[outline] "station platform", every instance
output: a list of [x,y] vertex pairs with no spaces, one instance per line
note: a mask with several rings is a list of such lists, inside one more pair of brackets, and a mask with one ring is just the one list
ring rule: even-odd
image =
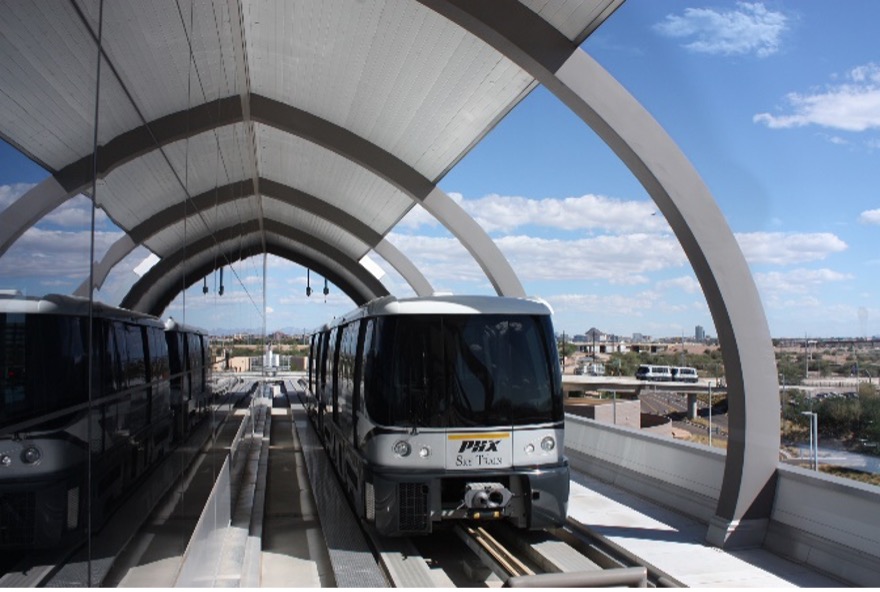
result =
[[704,543],[706,525],[672,510],[667,509],[597,479],[572,471],[568,516],[585,525],[615,545],[639,557],[646,563],[685,586],[699,588],[719,587],[724,588],[771,588],[848,587],[848,585],[818,572],[811,568],[791,561],[763,549],[732,551],[722,550]]

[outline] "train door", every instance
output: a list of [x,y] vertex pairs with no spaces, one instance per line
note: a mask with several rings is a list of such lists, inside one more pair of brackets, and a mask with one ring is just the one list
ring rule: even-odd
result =
[[353,390],[352,396],[351,413],[352,426],[351,431],[351,444],[356,451],[359,447],[359,440],[357,432],[358,420],[360,413],[363,388],[363,363],[366,337],[368,324],[372,328],[372,321],[359,323],[355,356],[354,361]]
[[317,402],[318,431],[320,437],[324,439],[324,423],[327,412],[328,398],[329,395],[327,387],[327,350],[329,338],[329,332],[325,331],[319,334],[317,373],[316,380],[317,386],[316,390]]
[[[337,373],[340,329],[338,327],[334,327],[329,334],[328,338],[326,367],[328,375],[327,380],[329,393],[329,400],[331,420],[333,425],[338,425],[339,418],[338,385],[338,371]],[[325,421],[325,433],[328,428]]]
[[131,448],[130,479],[134,479],[144,470],[148,454],[150,405],[150,387],[147,382],[145,350],[143,326],[123,323],[116,323],[117,346],[125,382],[129,390],[122,398],[122,408],[127,415],[128,438]]

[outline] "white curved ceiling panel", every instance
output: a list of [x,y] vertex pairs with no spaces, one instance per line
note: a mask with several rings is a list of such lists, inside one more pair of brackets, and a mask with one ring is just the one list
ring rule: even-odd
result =
[[[231,27],[238,26],[238,14],[231,20],[227,2],[177,2],[173,0],[151,0],[144,2],[104,2],[104,50],[118,73],[123,84],[137,100],[138,107],[147,122],[172,113],[222,97],[239,94],[244,82],[236,72],[235,45]],[[79,6],[96,32],[98,24],[99,3],[78,1]]]
[[263,196],[263,212],[266,219],[277,221],[308,234],[319,237],[325,242],[332,244],[342,251],[350,254],[352,258],[357,260],[369,251],[371,247],[331,221],[297,208],[292,208],[284,202]]
[[532,78],[490,47],[431,10],[409,0],[391,0],[374,2],[244,1],[247,26],[246,36],[253,92],[287,103],[348,129],[410,164],[429,179],[435,180],[459,158],[532,83]]
[[260,171],[264,177],[295,188],[314,196],[348,213],[358,216],[362,221],[378,231],[385,232],[414,204],[409,197],[389,183],[366,169],[335,153],[311,142],[258,123],[256,127]]
[[[97,48],[73,8],[66,2],[21,2],[4,3],[0,23],[0,55],[2,59],[0,76],[0,135],[19,147],[39,162],[55,170],[92,153],[94,144],[96,63]],[[102,81],[100,109],[99,142],[103,143],[133,126],[137,116],[118,83],[109,77]]]
[[[486,42],[416,0],[114,0],[103,3],[98,135],[98,203],[133,240],[175,260],[183,243],[218,235],[228,243],[227,229],[245,225],[251,246],[284,240],[292,247],[306,238],[345,261],[315,252],[330,273],[339,273],[378,244],[417,201],[431,194],[434,184],[470,150],[536,84],[533,78]],[[100,0],[0,0],[0,136],[51,170],[59,188],[50,199],[37,196],[5,218],[22,227],[2,234],[4,249],[55,201],[90,188],[95,124],[96,66]],[[622,0],[523,0],[523,4],[574,42],[581,42]],[[530,13],[511,3],[510,26],[533,25]],[[484,268],[493,283],[498,270]],[[539,32],[535,39],[553,39]]]

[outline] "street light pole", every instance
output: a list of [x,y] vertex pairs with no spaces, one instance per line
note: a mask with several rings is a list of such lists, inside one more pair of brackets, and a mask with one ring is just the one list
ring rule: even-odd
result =
[[810,457],[811,467],[814,471],[818,471],[818,420],[816,412],[806,411],[802,411],[801,414],[810,417]]
[[712,446],[712,388],[711,383],[708,386],[708,435],[709,445],[711,449]]

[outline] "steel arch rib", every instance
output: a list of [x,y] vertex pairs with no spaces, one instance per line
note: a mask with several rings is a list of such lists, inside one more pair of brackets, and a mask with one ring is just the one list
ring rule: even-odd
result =
[[[266,242],[266,250],[270,253],[308,267],[327,278],[338,287],[358,305],[362,304],[377,296],[362,290],[357,290],[343,280],[334,272],[319,262],[304,255],[274,242],[273,237],[269,235]],[[180,284],[163,291],[147,302],[143,303],[136,310],[159,317],[180,291]],[[184,289],[188,288],[213,271],[226,264],[226,257],[221,264],[218,256],[217,261],[213,259],[189,270],[187,283]],[[255,242],[251,245],[242,249],[234,249],[226,254],[229,262],[239,261],[251,256],[260,255],[263,251],[263,243],[255,232],[252,236]]]
[[[525,292],[512,267],[486,232],[447,195],[428,179],[400,159],[346,129],[295,107],[258,95],[249,95],[249,121],[258,122],[309,140],[367,169],[396,187],[435,216],[465,247],[476,260],[499,295],[524,296]],[[245,121],[241,98],[236,95],[162,117],[118,136],[99,149],[97,159],[99,175],[104,176],[117,167],[163,145],[219,127]],[[88,155],[56,172],[57,181],[73,195],[90,184],[92,156]]]
[[558,97],[605,141],[640,181],[668,221],[683,248],[702,287],[719,336],[728,384],[730,435],[720,496],[706,536],[710,543],[723,547],[756,546],[762,542],[772,509],[779,442],[778,386],[771,340],[761,300],[746,261],[724,217],[701,178],[671,138],[651,116],[608,72],[539,16],[519,3],[471,2],[464,0],[419,0],[489,44],[530,73]]
[[18,238],[45,216],[76,194],[78,192],[71,192],[66,188],[53,176],[49,176],[41,182],[33,187],[3,210],[0,214],[0,257],[4,254]]
[[[120,304],[124,308],[146,312],[155,309],[153,302],[158,296],[149,296],[154,285],[163,283],[167,276],[180,272],[179,265],[185,266],[185,276],[190,277],[187,260],[215,248],[219,244],[243,236],[247,237],[260,234],[259,222],[257,220],[230,226],[185,246],[173,254],[163,259],[133,285]],[[314,248],[341,265],[342,269],[355,278],[359,285],[354,285],[338,273],[318,261],[299,254],[294,261],[318,270],[356,302],[361,303],[372,298],[389,294],[383,285],[359,263],[352,260],[332,246],[312,238]],[[302,243],[306,237],[302,232],[275,221],[265,220],[264,229],[268,235],[267,240],[276,236],[291,239]],[[168,288],[173,293],[169,297],[164,290],[159,298],[172,298],[181,291],[181,284]],[[218,267],[224,265],[229,253],[223,251],[218,259]],[[292,249],[286,248],[287,253],[296,253]],[[237,251],[229,251],[234,257]]]
[[[371,247],[396,269],[419,296],[431,295],[433,289],[425,277],[405,255],[391,246],[380,234],[353,216],[334,206],[302,191],[265,178],[257,178],[262,196],[273,198],[322,218],[341,228]],[[100,288],[112,268],[140,244],[180,219],[181,204],[175,204],[155,214],[134,228],[114,244],[96,266],[94,273],[95,288]],[[254,184],[250,179],[233,183],[207,191],[190,199],[188,215],[195,216],[215,206],[243,199],[249,199],[253,196]],[[74,294],[84,296],[88,294],[88,278],[79,287]]]

